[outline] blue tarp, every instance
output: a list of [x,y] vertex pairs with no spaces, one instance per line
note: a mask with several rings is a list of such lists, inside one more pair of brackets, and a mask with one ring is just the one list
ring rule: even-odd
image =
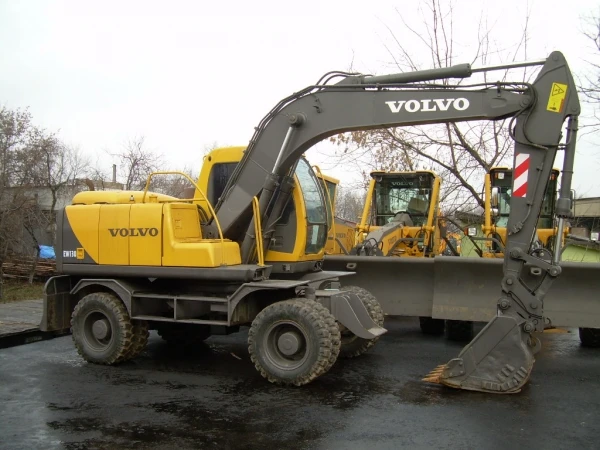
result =
[[49,259],[55,259],[55,252],[53,247],[51,246],[40,245],[40,252],[39,256],[40,258]]

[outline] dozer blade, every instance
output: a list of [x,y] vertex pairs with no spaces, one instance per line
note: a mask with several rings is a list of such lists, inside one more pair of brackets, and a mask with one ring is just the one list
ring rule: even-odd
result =
[[492,393],[518,393],[527,382],[534,364],[534,353],[538,351],[540,346],[539,341],[528,333],[522,330],[522,326],[514,318],[507,316],[497,316],[462,350],[458,357],[451,360],[446,364],[437,367],[425,377],[423,381],[440,384],[454,388]]

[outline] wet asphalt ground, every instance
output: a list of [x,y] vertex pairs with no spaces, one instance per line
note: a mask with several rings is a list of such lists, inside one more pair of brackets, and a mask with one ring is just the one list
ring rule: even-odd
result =
[[0,350],[0,449],[117,449],[121,448],[162,449],[212,448],[217,449],[510,449],[542,448],[549,449],[600,448],[600,350],[581,348],[576,331],[566,334],[543,334],[543,346],[529,383],[521,393],[513,395],[493,395],[453,390],[419,381],[431,369],[457,355],[462,346],[437,337],[422,336],[415,319],[387,319],[388,332],[370,352],[355,360],[339,360],[329,373],[309,385],[297,388],[275,387],[261,378],[250,362],[245,343],[246,332],[208,339],[206,346],[193,353],[176,353],[152,332],[148,348],[138,359],[112,368],[84,363],[75,351],[70,336]]

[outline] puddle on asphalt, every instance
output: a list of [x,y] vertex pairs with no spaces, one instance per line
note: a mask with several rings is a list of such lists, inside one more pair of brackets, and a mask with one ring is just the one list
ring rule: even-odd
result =
[[216,409],[208,409],[197,400],[134,405],[133,410],[137,407],[151,410],[160,415],[154,423],[144,420],[143,425],[136,422],[125,422],[117,423],[110,419],[106,421],[95,417],[80,417],[46,423],[53,430],[60,433],[64,447],[70,450],[84,448],[120,448],[124,445],[128,448],[202,448],[206,445],[217,448],[230,448],[243,449],[266,448],[303,449],[314,448],[314,442],[322,437],[322,432],[315,428],[314,421],[304,426],[291,426],[286,421],[282,421],[279,408],[272,408],[263,415],[256,414],[256,410],[241,412],[213,405]]
[[66,435],[62,436],[62,444],[67,450],[86,449],[144,448],[159,448],[164,444],[170,444],[173,438],[177,438],[185,449],[185,443],[191,444],[198,441],[194,438],[188,440],[186,436],[181,436],[178,430],[162,425],[142,425],[127,422],[121,423],[107,423],[98,418],[82,417],[69,419],[62,421],[55,421],[46,423],[50,428]]
[[88,411],[98,409],[98,406],[87,403],[81,402],[76,402],[72,404],[66,405],[60,405],[56,403],[51,402],[47,402],[46,405],[47,408],[52,411]]

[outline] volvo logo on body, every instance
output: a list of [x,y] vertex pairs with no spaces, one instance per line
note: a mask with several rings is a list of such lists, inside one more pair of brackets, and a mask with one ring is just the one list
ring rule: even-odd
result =
[[451,108],[458,111],[463,111],[469,108],[470,104],[467,98],[450,98],[446,99],[434,99],[390,101],[385,102],[393,113],[398,113],[404,110],[410,113],[414,113],[419,111],[424,112],[447,111]]
[[125,237],[143,237],[147,235],[154,237],[159,234],[159,230],[156,228],[112,228],[108,230],[113,238],[118,236]]

